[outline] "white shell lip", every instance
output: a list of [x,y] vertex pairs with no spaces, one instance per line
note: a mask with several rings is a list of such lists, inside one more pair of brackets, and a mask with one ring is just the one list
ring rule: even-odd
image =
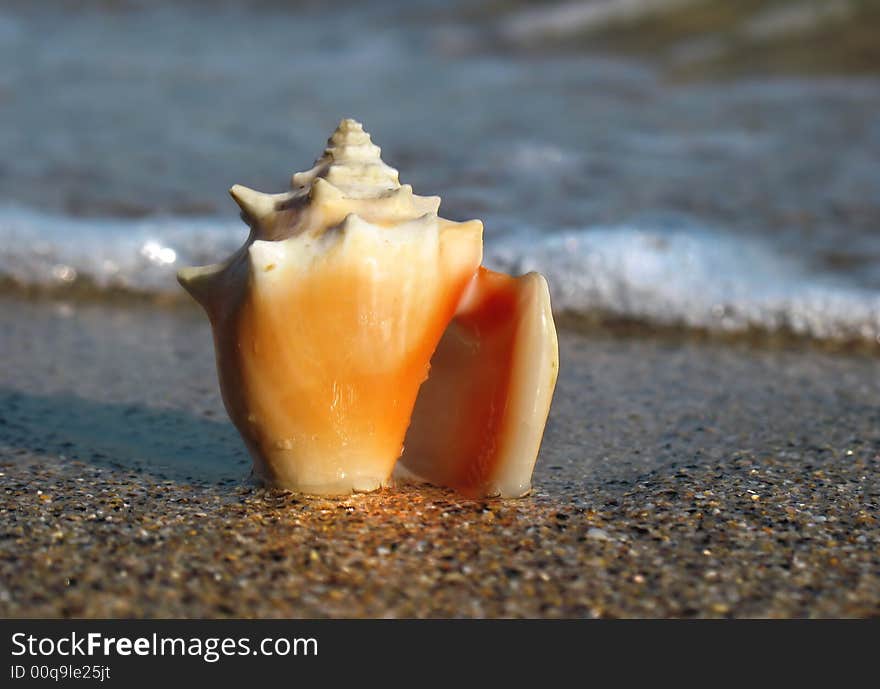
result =
[[496,488],[500,497],[523,497],[531,491],[531,479],[537,459],[557,380],[559,367],[558,341],[550,300],[549,288],[545,278],[534,271],[520,278],[524,286],[520,302],[524,317],[519,327],[521,333],[515,346],[513,368],[516,379],[510,402],[511,408],[508,412],[512,418],[502,451],[505,455],[505,461],[499,462],[490,480],[492,486]]

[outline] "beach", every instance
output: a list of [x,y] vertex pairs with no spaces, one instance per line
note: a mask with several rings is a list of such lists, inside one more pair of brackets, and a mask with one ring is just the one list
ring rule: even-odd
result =
[[[880,12],[874,3],[840,0],[454,1],[291,3],[274,0],[169,1],[13,0],[0,9],[0,308],[0,617],[577,617],[867,617],[880,615],[880,265]],[[471,500],[438,488],[401,484],[332,501],[266,489],[250,480],[251,460],[222,406],[208,321],[175,279],[180,268],[223,262],[247,240],[248,230],[227,190],[237,183],[271,194],[291,189],[291,174],[311,168],[340,119],[361,120],[395,178],[421,196],[439,196],[441,218],[484,222],[482,265],[514,276],[536,270],[546,277],[559,330],[560,376],[529,496],[515,500]]]
[[221,405],[208,325],[195,309],[7,297],[0,301],[0,342],[5,368],[0,401],[0,529],[0,617],[852,617],[880,615],[880,531],[876,519],[880,488],[880,384],[876,358],[867,352],[830,352],[805,342],[718,341],[681,333],[634,336],[599,327],[564,327],[560,333],[560,377],[530,496],[517,500],[468,500],[442,489],[405,485],[339,499],[305,497],[258,487],[248,479],[249,460]]

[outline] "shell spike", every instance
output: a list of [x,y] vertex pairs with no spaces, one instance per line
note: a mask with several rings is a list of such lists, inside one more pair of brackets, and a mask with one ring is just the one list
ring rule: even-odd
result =
[[329,182],[322,178],[318,177],[313,181],[309,194],[310,198],[314,201],[318,203],[342,199],[344,196],[342,191]]
[[217,279],[227,265],[222,263],[203,266],[188,267],[178,270],[177,277],[179,284],[204,308],[209,311],[212,303],[217,297]]
[[350,232],[369,225],[364,219],[354,212],[349,212],[338,226],[338,230],[342,233]]
[[242,210],[247,217],[258,221],[274,213],[276,209],[276,201],[273,195],[263,193],[249,188],[245,186],[236,184],[230,188],[229,193]]

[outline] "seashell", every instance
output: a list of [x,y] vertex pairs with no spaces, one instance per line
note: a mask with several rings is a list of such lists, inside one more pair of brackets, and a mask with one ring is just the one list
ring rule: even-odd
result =
[[325,151],[310,170],[292,175],[291,191],[268,195],[236,184],[230,191],[251,231],[245,245],[222,264],[181,269],[178,281],[204,307],[212,326],[223,403],[253,457],[255,474],[270,484],[303,492],[328,495],[373,490],[387,484],[402,453],[398,474],[477,494],[512,496],[527,493],[555,383],[558,353],[546,281],[535,273],[514,279],[482,268],[482,222],[454,222],[438,217],[440,198],[417,196],[380,157],[380,150],[358,122],[346,118],[332,135]]

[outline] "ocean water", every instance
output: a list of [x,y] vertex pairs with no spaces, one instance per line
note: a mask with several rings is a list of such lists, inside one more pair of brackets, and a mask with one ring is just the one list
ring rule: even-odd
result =
[[0,10],[0,284],[63,292],[84,281],[108,293],[123,290],[185,298],[173,276],[179,266],[220,261],[243,241],[247,232],[225,191],[235,182],[268,191],[283,191],[292,172],[308,168],[341,117],[363,120],[384,157],[418,193],[442,195],[441,215],[454,219],[484,219],[486,264],[514,272],[539,270],[547,275],[557,311],[599,313],[652,323],[724,330],[785,330],[811,337],[877,340],[880,335],[880,78],[788,79],[760,77],[720,83],[672,84],[649,63],[568,54],[554,56],[496,50],[482,25],[436,1],[334,4],[332,13],[318,3],[58,2],[9,2]]

